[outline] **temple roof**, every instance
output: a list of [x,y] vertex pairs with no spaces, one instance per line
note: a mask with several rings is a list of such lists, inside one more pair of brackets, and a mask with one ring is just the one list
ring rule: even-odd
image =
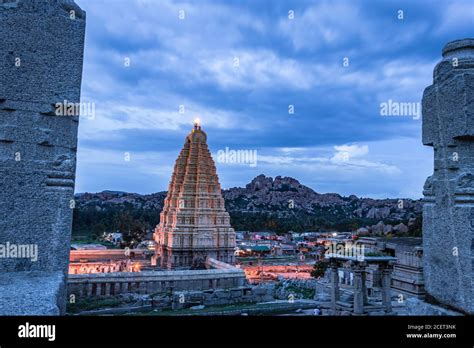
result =
[[192,130],[187,137],[187,140],[193,142],[207,143],[207,134],[202,130],[199,119],[195,119],[194,126]]

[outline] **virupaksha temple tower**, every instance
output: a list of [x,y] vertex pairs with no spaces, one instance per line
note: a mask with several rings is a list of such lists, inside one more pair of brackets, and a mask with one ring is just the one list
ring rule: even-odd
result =
[[434,69],[434,83],[425,89],[423,99],[423,144],[434,147],[434,174],[427,179],[424,188],[423,229],[424,269],[425,285],[428,295],[436,301],[470,314],[474,314],[473,266],[474,260],[474,38],[449,42],[443,49],[443,58]]
[[230,264],[234,263],[235,233],[230,224],[230,215],[226,212],[215,165],[208,148],[206,133],[202,130],[198,120],[197,120],[191,132],[187,137],[175,165],[168,191],[160,217],[160,222],[155,231],[154,237],[157,244],[157,254],[161,268],[201,268],[208,257]]
[[0,0],[0,242],[2,254],[0,258],[0,315],[56,315],[65,313],[66,297],[66,278],[68,269],[74,198],[77,140],[79,115],[57,114],[57,105],[66,102],[71,106],[80,102],[86,16],[85,12],[71,0]]

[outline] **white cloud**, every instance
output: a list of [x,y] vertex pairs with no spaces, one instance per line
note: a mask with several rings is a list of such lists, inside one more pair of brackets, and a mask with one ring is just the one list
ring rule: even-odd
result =
[[[259,150],[257,167],[249,171],[236,173],[234,167],[225,165],[218,165],[218,171],[224,187],[228,187],[229,181],[234,186],[243,186],[255,176],[262,173],[268,176],[291,176],[318,192],[335,192],[345,195],[355,194],[359,196],[378,198],[399,197],[420,198],[423,185],[427,176],[432,172],[432,149],[422,146],[420,139],[402,138],[371,142],[363,144],[347,144],[334,146],[314,147],[286,155],[282,148],[268,148]],[[356,156],[346,162],[336,162],[330,161],[339,150],[348,150]]]
[[[401,173],[400,169],[396,166],[387,164],[371,159],[369,155],[369,146],[365,144],[364,145],[352,144],[345,144],[343,145],[337,145],[330,148],[307,148],[303,151],[298,152],[297,155],[292,155],[284,150],[284,148],[273,149],[272,152],[279,152],[288,153],[287,155],[272,155],[259,153],[258,158],[258,162],[270,165],[287,165],[314,170],[333,170],[342,173],[354,173],[354,171],[368,174],[374,171],[381,172],[388,175],[396,175]],[[314,156],[315,152],[319,155]]]
[[288,154],[290,153],[294,153],[306,151],[306,148],[302,147],[282,147],[284,148],[279,148],[278,151]]
[[360,19],[359,9],[354,4],[323,1],[300,12],[296,10],[294,19],[282,18],[278,24],[278,29],[283,36],[290,40],[296,50],[307,49],[315,49],[323,45],[332,45],[344,40],[349,36],[356,35],[364,36],[370,34],[367,28],[367,24]]
[[[357,56],[361,51],[367,57],[375,52],[387,52],[387,40],[392,45],[400,46],[412,43],[429,31],[431,27],[428,23],[421,21],[400,21],[399,25],[388,22],[390,19],[386,15],[376,16],[365,8],[367,4],[361,1],[332,1],[322,0],[313,5],[295,13],[295,17],[292,21],[286,17],[280,19],[278,23],[278,31],[285,39],[289,40],[296,51],[327,51],[349,57]],[[397,15],[396,7],[392,13],[394,20]]]
[[[231,47],[238,43],[246,40],[243,31],[248,30],[260,33],[265,31],[266,27],[259,17],[253,15],[241,7],[238,8],[238,16],[234,7],[213,2],[200,1],[195,3],[182,1],[178,2],[170,0],[134,0],[124,1],[120,4],[111,5],[109,1],[80,1],[81,6],[93,14],[103,25],[109,34],[119,37],[133,37],[140,41],[150,40],[159,43],[168,50],[189,55],[202,49]],[[184,19],[180,19],[180,14],[184,14]]]
[[[220,86],[224,88],[244,88],[246,89],[284,86],[291,89],[310,89],[314,83],[314,76],[306,71],[306,64],[290,59],[279,58],[274,52],[267,50],[241,50],[214,57],[209,57],[201,61],[201,65],[202,73],[204,77],[208,76]],[[234,66],[234,60],[236,63],[238,59],[238,66]]]
[[448,5],[448,6],[443,12],[441,22],[437,28],[435,32],[438,34],[443,34],[448,32],[455,31],[461,28],[467,28],[471,30],[474,28],[474,3],[470,0],[466,1],[456,1]]
[[294,156],[282,156],[268,155],[264,155],[258,154],[258,161],[272,165],[276,165],[289,164],[296,166],[304,166],[310,163],[314,164],[315,163],[321,163],[328,162],[328,159],[324,157],[310,157],[302,156],[298,157]]
[[[80,124],[80,135],[82,139],[103,139],[105,133],[123,130],[178,130],[184,128],[191,128],[195,118],[199,117],[204,128],[208,127],[224,129],[236,129],[240,118],[231,112],[223,110],[206,107],[183,99],[181,105],[177,100],[174,107],[170,105],[156,105],[156,107],[145,107],[124,101],[101,103],[96,106],[96,115],[94,119],[90,119],[84,118]],[[238,126],[242,129],[246,129],[252,125],[248,123]],[[180,105],[184,106],[184,113],[180,113]]]
[[396,166],[390,165],[368,159],[369,149],[369,145],[361,145],[353,144],[351,145],[347,145],[333,146],[336,151],[330,160],[332,164],[348,168],[350,171],[359,170],[367,171],[370,170],[374,170],[388,174],[399,174],[402,172]]
[[333,159],[338,160],[345,157],[349,158],[360,157],[368,154],[369,150],[367,145],[360,145],[354,144],[352,145],[344,145],[334,146],[334,148],[337,152],[334,154]]

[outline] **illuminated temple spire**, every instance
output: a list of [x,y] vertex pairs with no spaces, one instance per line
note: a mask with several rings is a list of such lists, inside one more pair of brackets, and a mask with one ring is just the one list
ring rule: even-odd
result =
[[215,165],[207,145],[207,135],[201,128],[200,119],[195,119],[193,130],[187,137],[175,165],[168,191],[160,217],[160,223],[155,230],[154,238],[157,243],[157,255],[160,260],[160,266],[167,268],[176,268],[201,267],[207,257],[228,263],[234,263],[235,233],[230,224],[229,214],[226,212]]

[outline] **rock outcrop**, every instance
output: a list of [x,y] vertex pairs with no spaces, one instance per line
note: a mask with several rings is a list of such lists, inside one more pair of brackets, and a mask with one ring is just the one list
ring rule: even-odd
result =
[[[274,178],[258,175],[246,187],[226,189],[222,191],[227,210],[231,216],[231,222],[238,222],[238,229],[251,231],[254,220],[251,216],[266,216],[266,219],[275,220],[297,229],[302,222],[310,223],[318,218],[319,224],[328,226],[335,225],[342,221],[349,221],[346,228],[362,227],[367,228],[371,234],[373,225],[379,222],[395,225],[402,223],[406,226],[410,223],[408,232],[412,232],[420,229],[419,222],[421,215],[422,207],[421,200],[399,199],[385,199],[379,200],[367,198],[359,198],[354,195],[346,197],[333,193],[321,194],[302,184],[298,180],[288,177],[278,177]],[[163,202],[167,192],[163,192],[147,195],[132,193],[106,191],[98,193],[84,193],[76,195],[77,211],[75,226],[80,227],[84,221],[101,221],[110,220],[114,214],[129,213],[133,215],[145,217],[140,221],[151,230],[158,222],[158,215],[154,212],[163,210]],[[402,234],[407,232],[402,228],[398,230],[394,228],[394,233]],[[379,232],[375,227],[375,233],[382,234],[383,230]],[[110,228],[100,225],[101,230]],[[306,227],[308,230],[315,227]],[[88,230],[94,229],[89,226]]]

